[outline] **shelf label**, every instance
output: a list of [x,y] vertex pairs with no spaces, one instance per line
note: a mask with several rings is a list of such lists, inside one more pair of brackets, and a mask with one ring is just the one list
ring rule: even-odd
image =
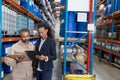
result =
[[77,22],[87,22],[87,13],[77,13]]
[[1,72],[1,78],[5,77],[4,76],[4,72],[2,70]]
[[94,24],[88,24],[88,29],[87,27],[88,30],[96,32],[96,29]]
[[7,47],[6,49],[5,47],[5,53],[9,53],[7,52],[9,51],[11,47]]

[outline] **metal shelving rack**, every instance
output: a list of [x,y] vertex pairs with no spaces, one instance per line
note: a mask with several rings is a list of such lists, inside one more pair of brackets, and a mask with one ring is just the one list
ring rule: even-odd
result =
[[[111,10],[114,12],[111,14],[109,14],[103,17],[100,18],[102,18],[101,21],[102,22],[104,23],[100,24],[99,24],[95,26],[103,27],[110,26],[109,29],[110,27],[110,31],[112,34],[110,39],[106,38],[96,38],[97,41],[100,41],[101,44],[99,46],[97,45],[94,47],[98,50],[100,50],[100,55],[99,53],[101,59],[102,57],[101,58],[102,55],[102,51],[107,52],[105,53],[110,54],[109,58],[110,56],[110,62],[113,63],[113,59],[112,61],[113,56],[120,57],[119,53],[117,53],[113,51],[112,50],[112,44],[120,44],[120,40],[115,40],[113,39],[114,33],[113,35],[114,30],[114,26],[118,25],[120,22],[119,20],[116,20],[116,18],[120,17],[120,11]],[[102,46],[102,42],[104,42],[111,43],[110,50],[106,49],[103,47]],[[98,3],[96,6],[98,7],[98,6],[108,0],[104,0],[100,2],[100,4]],[[115,6],[114,4],[113,6]]]
[[[11,0],[4,0],[4,3],[6,3],[13,7],[14,8],[18,11],[28,16],[27,19],[27,24],[29,24],[29,17],[38,22],[43,22],[43,20],[38,18],[28,11],[23,7],[18,5],[18,4]],[[13,38],[9,37],[11,38],[7,37],[9,38],[2,38],[2,42],[7,42],[18,41],[20,39],[17,37],[11,37]],[[34,38],[32,39],[37,38],[38,38],[38,36],[33,36],[35,37],[31,37],[31,39]],[[29,28],[29,25],[26,26]],[[1,1],[1,3],[2,3],[2,2]]]
[[2,75],[1,77],[2,65],[2,0],[0,0],[0,80],[3,80],[1,79]]
[[103,51],[109,53],[107,54],[112,54],[112,55],[120,57],[120,54],[112,51],[99,46],[95,46],[95,48]]
[[4,0],[4,2],[10,5],[18,11],[30,17],[36,21],[41,22],[44,20],[38,18],[31,13],[23,7],[21,6],[20,6],[12,0]]
[[[20,40],[20,38],[18,37],[6,37],[2,38],[2,3],[8,4],[9,5],[17,11],[27,16],[27,28],[29,28],[29,18],[31,18],[36,22],[38,23],[43,22],[47,24],[45,21],[39,18],[27,10],[23,7],[19,5],[15,2],[12,0],[0,0],[0,50],[1,48],[0,53],[0,80],[2,80],[2,75],[4,74],[1,74],[2,70],[2,62],[4,62],[4,57],[2,57],[2,43],[10,42],[14,42]],[[50,24],[53,24],[54,25],[51,19],[50,20],[48,15],[47,17],[47,14],[44,12],[44,13],[48,19],[46,19],[52,23]],[[31,36],[30,39],[35,39],[39,38],[39,36]],[[45,7],[43,6],[40,2],[38,3],[42,5],[42,6],[43,7],[39,6],[41,8],[39,9],[43,8]],[[37,1],[39,0],[34,0]],[[43,11],[45,10],[42,9]],[[29,9],[29,6],[28,7]]]
[[[39,7],[43,12],[47,18],[47,20],[51,22],[53,25],[53,22],[47,14],[45,9],[44,11],[44,6],[40,1],[36,0],[34,0],[35,4],[39,6]],[[49,10],[51,9],[46,10],[51,14],[53,13]],[[45,24],[49,24],[47,22],[43,20],[45,22],[47,23]],[[45,1],[46,3],[46,0]]]
[[[90,30],[89,30],[86,32],[82,31],[84,32],[80,31],[82,32],[76,31],[72,32],[74,31],[67,31],[68,23],[68,0],[66,0],[66,6],[65,13],[66,11],[65,16],[65,31],[64,46],[65,46],[64,51],[64,76],[66,73],[66,68],[67,62],[66,64],[67,60],[66,62],[67,52],[67,46],[68,48],[67,44],[68,38],[67,33],[85,33],[83,34],[87,33],[88,35],[88,50],[87,57],[88,55],[87,63],[86,67],[81,66],[83,65],[79,65],[84,68],[82,69],[85,69],[86,70],[88,74],[93,74],[92,70],[93,71],[92,67],[93,69],[93,61],[94,47],[94,32]],[[97,13],[96,12],[91,12],[93,11],[93,5],[94,5],[94,11],[96,10],[96,6],[95,8],[96,4],[96,0],[94,0],[94,4],[93,3],[93,0],[90,0],[90,6],[89,10],[90,10],[89,20],[89,24],[93,24],[95,20],[95,16],[93,16]]]

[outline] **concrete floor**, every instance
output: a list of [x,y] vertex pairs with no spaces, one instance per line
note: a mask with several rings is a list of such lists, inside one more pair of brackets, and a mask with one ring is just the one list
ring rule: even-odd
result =
[[120,80],[120,69],[117,68],[112,65],[107,61],[99,62],[98,57],[95,56],[94,59],[93,69],[93,73],[96,74],[96,80]]
[[[107,62],[101,62],[103,63],[99,62],[99,61],[97,57],[95,55],[94,59],[93,70],[93,72],[96,76],[96,80],[120,80],[120,69],[116,68]],[[61,63],[59,58],[59,54],[57,55],[58,57],[58,59],[54,61],[54,65],[53,74],[52,80],[62,80],[62,77],[61,72],[62,74]],[[10,74],[8,75],[3,79],[6,80],[11,80],[11,76],[10,78],[11,74]],[[59,53],[59,44],[57,44],[57,53]]]

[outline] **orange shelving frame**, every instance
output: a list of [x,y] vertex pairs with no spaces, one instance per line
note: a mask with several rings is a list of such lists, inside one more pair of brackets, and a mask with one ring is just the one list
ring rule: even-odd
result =
[[120,40],[107,39],[101,38],[96,38],[96,40],[100,40],[99,41],[111,43],[120,44]]
[[113,13],[113,18],[116,18],[120,17],[120,10]]
[[20,40],[20,38],[18,37],[10,37],[8,38],[2,38],[2,42],[11,42]]
[[[2,42],[4,43],[5,42],[12,42],[20,40],[20,38],[18,37],[9,37],[7,38],[2,38]],[[40,36],[34,36],[30,37],[30,39],[40,38],[38,37]]]
[[102,0],[101,2],[97,3],[96,7],[98,7],[106,1],[107,0]]
[[120,53],[117,53],[110,50],[103,48],[105,47],[95,46],[95,48],[103,51],[109,53],[107,54],[111,54],[115,56],[120,57]]
[[[114,22],[116,26],[118,23],[119,25],[120,21],[119,19],[115,20],[117,19],[115,18],[120,18],[120,11],[115,11],[117,12],[113,12],[113,13],[106,16],[102,17],[102,21],[105,20],[103,21],[108,20],[112,20],[110,19],[114,18]],[[109,25],[113,23],[110,21],[106,22],[105,21],[104,25]],[[104,26],[100,24],[96,25],[101,27]]]

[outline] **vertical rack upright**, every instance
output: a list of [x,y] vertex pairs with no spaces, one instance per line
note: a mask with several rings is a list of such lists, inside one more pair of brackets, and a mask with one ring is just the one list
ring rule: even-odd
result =
[[2,0],[0,0],[0,80],[2,79],[1,77],[2,73],[1,75],[2,69]]
[[[87,67],[87,72],[90,74],[92,74],[93,60],[94,46],[94,31],[88,30],[87,34],[88,32],[88,40],[89,38],[88,43],[88,54]],[[68,31],[67,32],[68,28],[67,30],[68,26],[68,0],[66,0],[66,8],[65,12],[66,10],[65,17],[65,32],[64,45],[65,46],[64,51],[64,76],[66,73],[66,65],[67,63],[66,64],[67,50],[67,43],[68,39],[67,41],[68,36],[67,33],[71,33]],[[95,15],[94,17],[95,13],[96,12],[92,12],[93,10],[93,0],[90,0],[90,9],[89,7],[90,11],[90,19],[89,24],[93,24],[95,20]],[[96,4],[96,0],[94,0],[94,10],[96,10],[95,6]],[[72,33],[87,33],[85,32],[79,32],[75,31],[77,32],[71,32]]]

